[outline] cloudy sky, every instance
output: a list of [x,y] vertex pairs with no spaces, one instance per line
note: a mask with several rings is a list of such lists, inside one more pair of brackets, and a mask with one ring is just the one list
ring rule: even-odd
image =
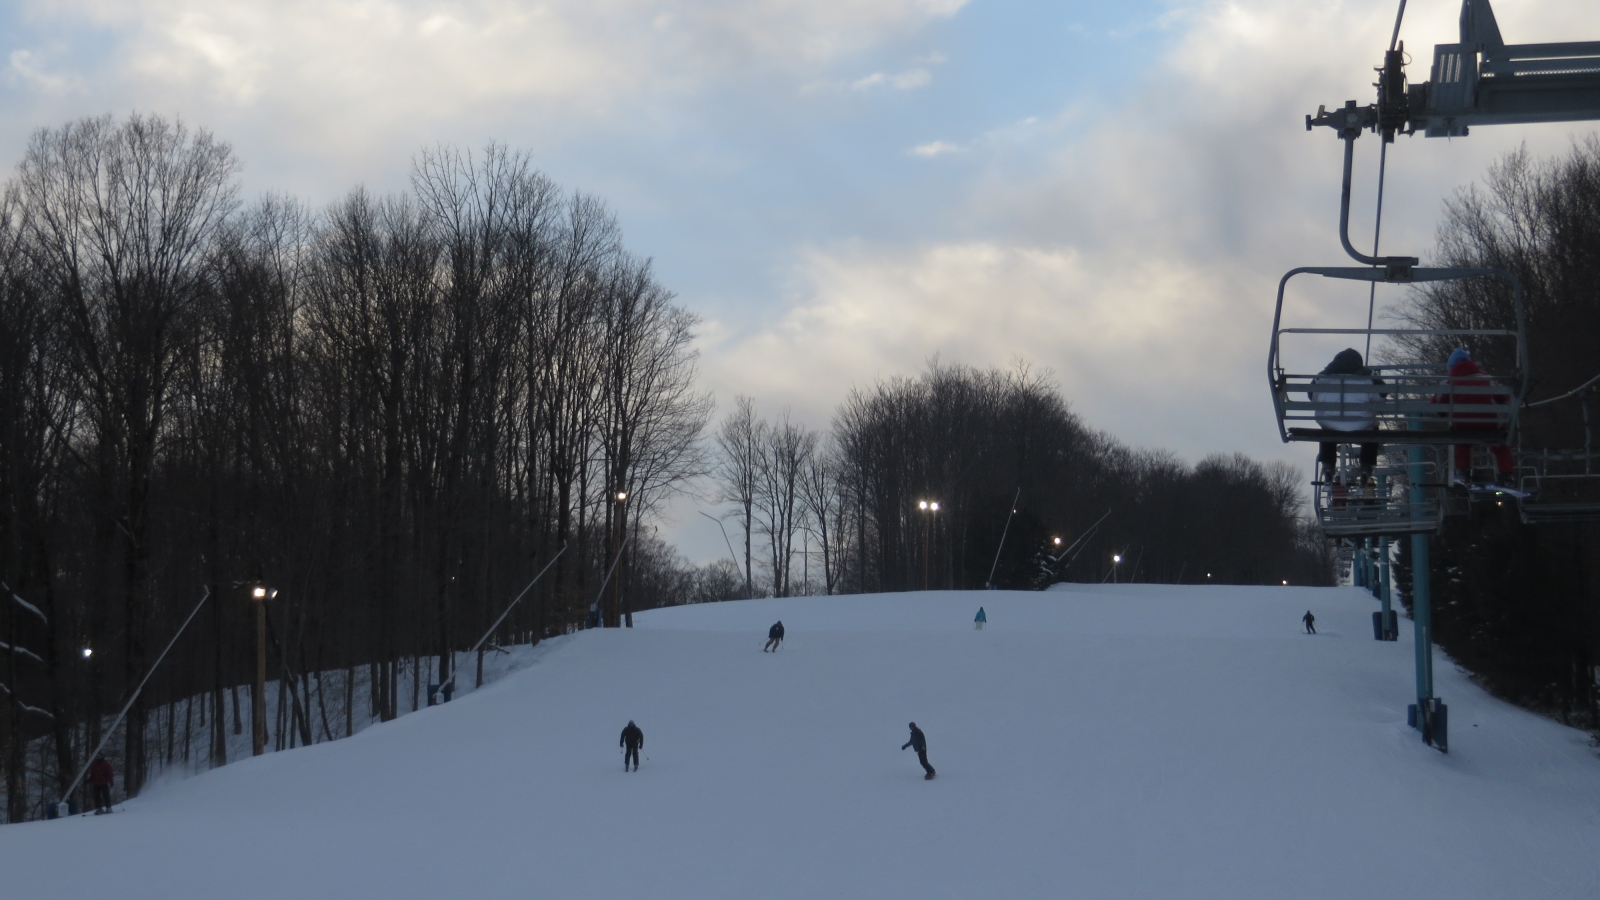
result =
[[[739,392],[820,429],[850,387],[920,370],[933,355],[951,363],[1048,368],[1084,420],[1133,444],[1167,448],[1192,462],[1219,450],[1307,464],[1314,450],[1279,442],[1264,378],[1276,279],[1292,266],[1345,264],[1337,239],[1340,145],[1330,131],[1304,132],[1303,114],[1353,98],[1365,104],[1395,17],[1395,0],[1308,3],[1303,0],[1011,0],[11,0],[0,5],[0,166],[13,167],[33,129],[87,115],[142,111],[180,117],[233,143],[245,163],[246,195],[282,189],[320,206],[360,183],[378,191],[404,190],[413,153],[435,142],[475,147],[494,139],[528,150],[558,183],[606,198],[634,251],[654,258],[661,279],[701,316],[702,377],[724,406]],[[1476,129],[1469,139],[1401,138],[1389,155],[1383,248],[1427,257],[1443,200],[1521,142],[1540,155],[1562,153],[1589,125]],[[1600,39],[1600,7],[1591,0],[1495,0],[1508,43]],[[1433,45],[1456,40],[1459,0],[1412,0],[1402,31],[1423,81]],[[1305,287],[1297,307],[1300,324],[1360,326],[1366,315],[1365,289]],[[723,553],[715,527],[682,503],[666,533],[697,561]],[[1370,247],[1378,141],[1359,141],[1354,241]]]

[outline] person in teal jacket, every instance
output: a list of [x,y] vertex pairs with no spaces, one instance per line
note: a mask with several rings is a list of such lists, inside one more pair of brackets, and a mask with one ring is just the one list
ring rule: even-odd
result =
[[978,630],[982,630],[987,620],[986,613],[981,605],[974,619],[975,623],[975,628]]

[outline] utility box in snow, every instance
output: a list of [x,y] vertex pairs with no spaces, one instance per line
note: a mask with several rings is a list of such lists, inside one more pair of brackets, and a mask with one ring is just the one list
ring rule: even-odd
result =
[[52,819],[63,818],[69,816],[79,814],[79,809],[75,801],[67,801],[65,802],[54,803],[46,805],[46,819]]

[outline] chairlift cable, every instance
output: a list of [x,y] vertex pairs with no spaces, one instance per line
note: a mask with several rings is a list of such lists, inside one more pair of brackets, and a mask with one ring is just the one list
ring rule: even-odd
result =
[[[1373,257],[1378,257],[1386,163],[1387,141],[1380,141],[1380,165],[1377,194]],[[1370,365],[1371,332],[1374,317],[1376,280],[1369,284],[1369,310],[1365,351],[1363,355],[1364,360]],[[1407,0],[1399,0],[1396,18],[1388,51],[1393,52],[1397,47],[1399,35]]]
[[[1373,256],[1377,258],[1381,229],[1382,206],[1386,164],[1387,143],[1380,142],[1380,166],[1377,195]],[[1370,353],[1375,306],[1375,295],[1377,280],[1369,282],[1369,308],[1365,349],[1363,355],[1363,360],[1370,366],[1371,360]]]
[[1600,381],[1600,375],[1596,375],[1578,386],[1560,395],[1531,403],[1525,403],[1524,407],[1530,409],[1559,401],[1573,396]]

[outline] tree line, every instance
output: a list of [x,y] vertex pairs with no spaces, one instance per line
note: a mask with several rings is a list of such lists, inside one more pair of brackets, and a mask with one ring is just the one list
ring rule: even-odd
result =
[[[1600,456],[1593,439],[1596,391],[1588,383],[1600,375],[1600,360],[1592,350],[1600,340],[1600,138],[1590,135],[1558,158],[1537,159],[1521,148],[1491,166],[1482,185],[1465,188],[1446,204],[1435,256],[1439,265],[1503,268],[1523,283],[1529,367],[1518,444],[1519,469],[1525,472],[1540,464],[1539,456],[1561,457],[1567,472],[1596,474],[1542,485],[1534,502],[1600,502]],[[1593,520],[1523,525],[1514,505],[1475,504],[1470,516],[1447,519],[1430,552],[1436,642],[1495,694],[1577,725],[1600,731],[1600,698],[1595,678],[1600,659],[1600,527]],[[1439,282],[1412,292],[1399,317],[1404,323],[1423,328],[1516,329],[1513,293],[1500,280],[1476,279],[1463,282]],[[1488,373],[1505,375],[1517,370],[1508,346],[1487,343],[1469,348]],[[1408,343],[1399,350],[1412,359],[1445,360],[1453,344],[1443,339]],[[1401,541],[1401,597],[1410,608],[1410,547]]]
[[757,415],[751,398],[739,398],[716,432],[715,483],[733,532],[720,586],[748,596],[931,589],[1037,589],[1057,581],[1143,581],[1172,583],[1327,584],[1333,575],[1330,551],[1304,516],[1302,476],[1284,463],[1261,464],[1241,455],[1216,455],[1190,467],[1168,452],[1132,449],[1082,423],[1047,376],[1024,367],[1009,372],[935,363],[917,378],[895,378],[852,392],[837,410],[829,434],[806,429],[782,415],[770,423]]
[[416,155],[408,192],[378,197],[359,187],[321,210],[282,195],[241,203],[236,155],[213,135],[157,116],[88,118],[36,132],[0,196],[0,746],[10,821],[30,816],[24,759],[29,739],[48,738],[54,758],[47,780],[59,797],[116,710],[202,595],[210,599],[129,713],[118,751],[127,794],[137,794],[148,769],[147,710],[178,697],[204,696],[210,764],[226,763],[228,723],[240,728],[239,691],[255,677],[253,588],[269,586],[270,673],[298,740],[310,743],[312,673],[345,669],[347,690],[359,668],[375,715],[396,716],[405,672],[447,673],[454,651],[466,649],[544,564],[556,563],[501,628],[502,640],[534,641],[584,625],[628,622],[633,583],[649,584],[625,549],[647,563],[663,554],[643,523],[706,465],[700,440],[712,400],[697,388],[692,316],[624,244],[616,221],[598,198],[564,190],[534,168],[528,154],[492,144],[478,153],[442,146]]

